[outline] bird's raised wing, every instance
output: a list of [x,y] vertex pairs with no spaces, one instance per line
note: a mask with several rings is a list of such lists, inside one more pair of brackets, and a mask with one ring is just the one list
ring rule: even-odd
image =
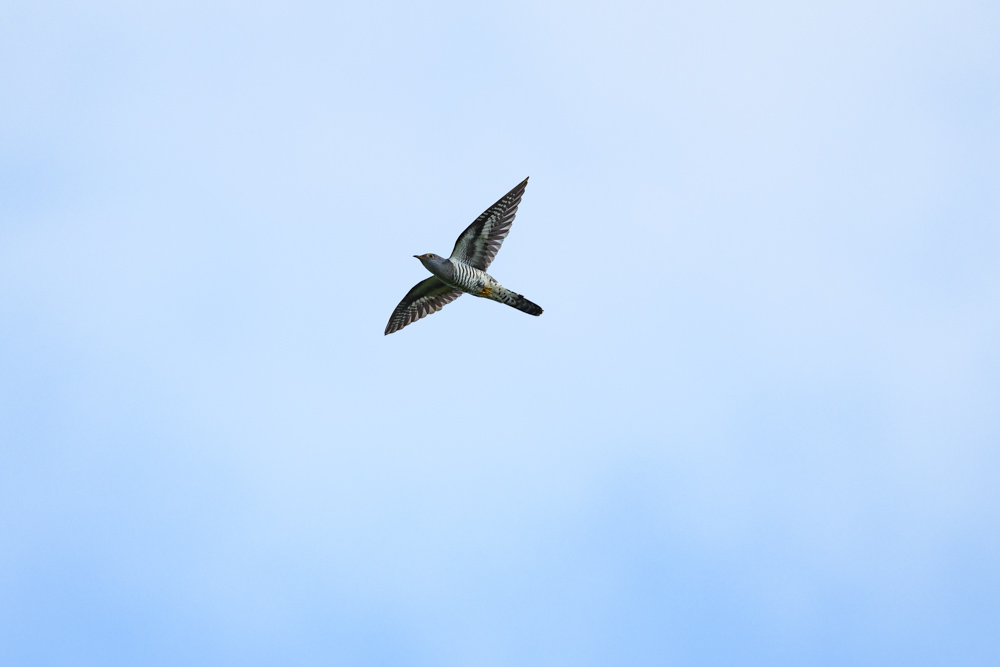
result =
[[509,231],[528,181],[527,178],[485,211],[460,235],[449,259],[459,261],[481,270],[486,270],[492,261]]
[[393,312],[385,330],[385,335],[395,332],[413,322],[439,310],[462,294],[462,291],[451,287],[433,275],[414,286],[404,297]]

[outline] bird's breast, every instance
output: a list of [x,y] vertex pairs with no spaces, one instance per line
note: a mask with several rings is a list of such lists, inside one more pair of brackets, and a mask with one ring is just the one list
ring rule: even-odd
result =
[[499,283],[485,272],[460,262],[453,262],[454,268],[454,278],[449,282],[458,288],[468,293],[478,296],[489,297],[491,292],[499,286]]

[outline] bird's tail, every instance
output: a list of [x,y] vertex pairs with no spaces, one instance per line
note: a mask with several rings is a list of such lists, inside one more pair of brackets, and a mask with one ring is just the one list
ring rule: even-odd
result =
[[530,315],[539,316],[543,313],[543,309],[539,306],[531,301],[520,295],[516,295],[517,297],[516,301],[510,304],[512,306],[517,309]]
[[521,295],[513,292],[508,289],[502,287],[489,296],[496,300],[506,304],[530,315],[538,316],[543,313],[543,309],[539,306]]

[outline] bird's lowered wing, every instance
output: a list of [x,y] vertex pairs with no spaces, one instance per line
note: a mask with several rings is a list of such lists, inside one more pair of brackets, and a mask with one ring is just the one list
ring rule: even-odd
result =
[[527,178],[485,211],[460,235],[449,259],[460,261],[480,270],[486,270],[492,261],[509,231],[528,181]]
[[430,314],[435,313],[462,294],[462,291],[449,286],[433,275],[414,286],[404,297],[394,310],[385,329],[385,335],[398,331],[409,324]]

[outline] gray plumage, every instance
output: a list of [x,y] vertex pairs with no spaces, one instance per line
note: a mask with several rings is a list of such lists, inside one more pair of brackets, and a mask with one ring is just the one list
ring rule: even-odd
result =
[[468,293],[509,305],[531,315],[540,315],[544,310],[524,297],[502,286],[486,272],[509,231],[528,180],[527,178],[480,215],[458,238],[450,258],[444,258],[432,253],[415,256],[433,275],[413,287],[396,307],[385,329],[385,335],[390,334],[427,315],[438,311],[463,293]]

